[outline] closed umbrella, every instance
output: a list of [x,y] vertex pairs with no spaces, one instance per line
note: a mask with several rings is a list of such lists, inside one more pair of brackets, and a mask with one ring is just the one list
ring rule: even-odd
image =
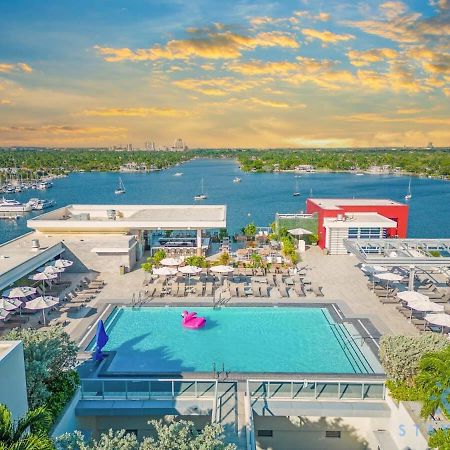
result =
[[177,273],[177,269],[172,267],[159,267],[161,268],[157,268],[153,269],[153,274],[155,274],[161,276],[172,276],[176,274]]
[[165,258],[161,260],[160,264],[164,266],[178,266],[182,263],[181,259],[177,258]]
[[416,291],[410,291],[406,290],[408,291],[403,291],[398,293],[397,296],[400,299],[407,302],[416,301],[429,301],[429,297]]
[[73,261],[64,259],[59,259],[55,261],[53,265],[58,268],[67,268],[73,265]]
[[45,281],[57,278],[57,276],[58,275],[45,272],[40,272],[30,276],[29,279],[36,281],[42,281],[43,283],[42,288],[43,286],[43,294],[45,297]]
[[187,275],[188,275],[188,284],[190,284],[190,279],[191,275],[196,275],[202,271],[202,269],[198,267],[190,265],[189,265],[178,268],[179,272],[184,274]]
[[25,308],[31,310],[42,310],[43,320],[44,326],[46,322],[45,317],[45,309],[47,309],[54,306],[59,303],[58,299],[56,297],[48,296],[40,296],[26,303]]
[[438,314],[426,314],[424,318],[426,321],[432,324],[443,327],[442,328],[442,333],[445,327],[450,327],[450,315],[444,313],[440,313]]

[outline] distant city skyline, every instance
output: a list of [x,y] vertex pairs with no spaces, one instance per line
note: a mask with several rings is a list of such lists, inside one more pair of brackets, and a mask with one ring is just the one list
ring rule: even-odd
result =
[[0,4],[0,146],[113,147],[121,143],[143,148],[148,144],[170,145],[179,137],[192,148],[341,147],[381,147],[426,146],[430,141],[437,147],[450,145],[450,0],[364,1],[359,2],[291,0],[281,1],[219,0],[151,0],[108,0],[41,2],[19,0]]

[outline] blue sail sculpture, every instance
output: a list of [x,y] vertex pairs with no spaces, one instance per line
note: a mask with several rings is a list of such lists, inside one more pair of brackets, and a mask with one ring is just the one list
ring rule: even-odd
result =
[[97,323],[96,339],[95,343],[96,343],[94,358],[95,361],[102,361],[104,358],[104,354],[103,356],[102,350],[108,341],[109,337],[106,332],[104,325],[103,320],[99,320],[98,325]]

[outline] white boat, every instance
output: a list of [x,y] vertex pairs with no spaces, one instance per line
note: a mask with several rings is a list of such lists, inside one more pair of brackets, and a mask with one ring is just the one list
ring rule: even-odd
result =
[[56,202],[54,200],[40,199],[36,198],[32,198],[26,203],[30,205],[31,205],[32,209],[35,210],[41,210],[49,208],[55,205]]
[[0,200],[0,212],[28,212],[32,210],[32,206],[28,204],[23,204],[15,200],[2,198],[2,200]]
[[183,173],[182,172],[178,172],[173,175],[178,177],[183,175]]
[[296,181],[295,190],[293,193],[294,198],[295,197],[300,196],[299,188],[298,183],[298,181]]
[[115,194],[117,194],[117,195],[126,193],[126,191],[123,183],[121,178],[119,176],[119,185],[117,189],[115,190]]
[[237,177],[236,176],[233,180],[233,183],[240,183],[242,181],[241,178]]
[[50,188],[54,186],[53,185],[51,182],[47,181],[43,181],[38,183],[36,188],[39,190],[45,190]]
[[406,199],[404,200],[410,200],[412,198],[411,187],[411,177],[409,180],[408,189],[407,193],[404,198]]
[[201,184],[201,194],[198,194],[194,196],[194,200],[204,200],[208,198],[206,194],[204,192],[204,182],[202,177]]

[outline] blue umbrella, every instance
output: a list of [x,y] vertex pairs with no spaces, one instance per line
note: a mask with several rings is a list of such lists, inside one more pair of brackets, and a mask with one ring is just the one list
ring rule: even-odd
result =
[[97,361],[102,361],[104,357],[102,350],[108,341],[109,339],[104,326],[103,320],[99,320],[98,325],[97,323],[96,340],[96,348],[94,356],[94,360]]

